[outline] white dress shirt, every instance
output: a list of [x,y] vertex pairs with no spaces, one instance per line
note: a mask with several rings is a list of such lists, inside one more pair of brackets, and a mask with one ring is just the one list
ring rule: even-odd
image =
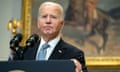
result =
[[[48,59],[51,55],[55,47],[58,43],[60,39],[60,35],[57,36],[57,37],[52,40],[51,40],[47,43],[51,46],[48,48],[47,49],[47,53],[45,59],[45,60],[49,60]],[[37,57],[39,52],[42,47],[42,45],[46,43],[44,39],[43,38],[42,36],[41,38],[41,42],[40,40],[39,48],[38,48],[36,57]]]

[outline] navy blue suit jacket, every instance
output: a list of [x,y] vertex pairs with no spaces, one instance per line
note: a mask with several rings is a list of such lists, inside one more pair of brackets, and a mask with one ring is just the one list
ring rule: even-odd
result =
[[[76,59],[82,64],[82,68],[83,72],[87,72],[87,68],[85,62],[84,55],[83,51],[82,51],[71,45],[65,42],[61,39],[57,45],[56,46],[53,52],[49,58],[48,60],[55,60],[55,59],[59,60],[57,59],[61,60],[60,59],[62,60],[65,59],[63,60],[75,58]],[[37,53],[38,47],[40,43],[40,39],[39,42],[38,42],[32,47],[28,48],[24,54],[24,58],[22,59],[27,60],[35,60],[36,55]],[[17,60],[17,56],[16,59],[14,60]]]

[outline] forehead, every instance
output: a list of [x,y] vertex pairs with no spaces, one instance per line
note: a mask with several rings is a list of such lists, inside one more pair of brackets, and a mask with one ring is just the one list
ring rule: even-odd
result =
[[40,11],[45,10],[49,10],[60,11],[60,8],[58,6],[52,5],[47,4],[47,5],[42,6],[40,10]]
[[55,4],[48,4],[50,3],[41,5],[41,7],[39,9],[40,13],[42,11],[53,11],[62,12],[61,7],[59,5]]

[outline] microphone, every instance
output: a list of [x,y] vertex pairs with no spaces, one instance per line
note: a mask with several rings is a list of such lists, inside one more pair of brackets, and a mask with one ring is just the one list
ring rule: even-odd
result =
[[26,47],[31,47],[39,40],[39,36],[37,34],[33,34],[33,36],[32,34],[26,42]]
[[28,48],[34,46],[32,45],[36,45],[34,44],[39,40],[39,36],[36,34],[34,34],[30,36],[26,42],[26,47],[25,45],[23,53],[25,53]]
[[19,46],[19,42],[20,43],[22,39],[22,35],[23,34],[19,33],[17,34],[12,38],[14,39],[11,39],[10,43],[10,47],[13,51],[17,52],[16,51]]

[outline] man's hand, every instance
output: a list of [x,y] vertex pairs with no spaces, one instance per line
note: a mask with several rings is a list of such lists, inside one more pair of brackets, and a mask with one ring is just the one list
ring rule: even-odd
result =
[[79,61],[75,59],[70,59],[74,62],[75,66],[75,72],[82,72],[82,66]]

